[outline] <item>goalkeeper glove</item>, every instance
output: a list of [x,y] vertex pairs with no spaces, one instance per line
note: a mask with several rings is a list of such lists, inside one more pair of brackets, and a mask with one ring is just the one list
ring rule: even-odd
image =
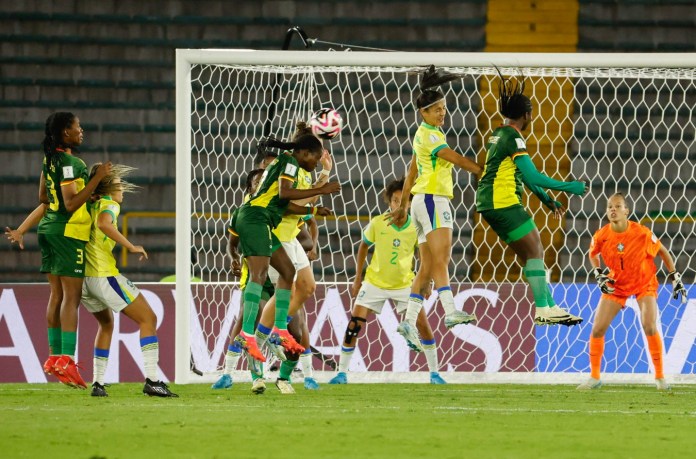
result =
[[681,294],[681,303],[683,304],[687,303],[687,292],[681,279],[681,274],[676,270],[669,273],[668,276],[669,279],[671,276],[673,289],[672,298],[677,300]]
[[598,267],[593,270],[594,277],[600,288],[601,292],[607,294],[611,294],[615,291],[614,287],[613,287],[608,284],[614,284],[615,280],[609,277],[608,275],[604,274],[603,270]]

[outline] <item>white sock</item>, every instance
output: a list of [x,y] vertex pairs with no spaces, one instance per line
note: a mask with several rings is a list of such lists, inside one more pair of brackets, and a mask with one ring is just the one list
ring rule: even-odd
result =
[[439,372],[439,366],[437,353],[437,349],[435,339],[429,340],[425,340],[421,339],[421,343],[423,347],[429,371],[432,372]]
[[339,362],[338,371],[346,373],[350,365],[351,360],[355,350],[355,347],[351,348],[342,347]]
[[158,376],[157,369],[158,371],[159,349],[158,340],[156,336],[148,336],[140,339],[141,349],[143,357],[145,376],[152,381],[158,381]]
[[299,359],[302,366],[302,370],[303,372],[304,378],[313,378],[312,355],[311,349],[306,349],[305,352],[300,355]]
[[445,311],[445,315],[450,315],[456,311],[453,297],[451,289],[449,286],[445,286],[438,289],[438,295]]
[[103,386],[104,383],[104,377],[106,369],[108,362],[109,354],[109,350],[94,348],[93,371],[93,382],[96,382]]
[[406,314],[405,315],[406,321],[414,327],[416,326],[417,318],[423,306],[423,300],[424,300],[422,296],[414,293],[411,293],[409,297]]
[[224,374],[231,375],[232,371],[236,369],[239,360],[241,356],[241,348],[234,342],[228,346],[225,358],[225,364],[223,372]]

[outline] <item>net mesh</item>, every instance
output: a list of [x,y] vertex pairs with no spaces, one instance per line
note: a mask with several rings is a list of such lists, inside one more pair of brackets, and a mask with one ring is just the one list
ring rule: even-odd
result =
[[[335,160],[332,176],[344,185],[340,194],[322,198],[321,203],[335,210],[336,218],[318,219],[321,257],[312,264],[319,287],[306,306],[317,368],[331,370],[337,360],[352,302],[348,290],[355,273],[355,258],[363,229],[369,219],[388,210],[380,197],[386,183],[404,175],[411,158],[411,137],[420,122],[412,102],[418,93],[419,67],[348,67],[192,65],[191,133],[192,273],[205,281],[193,286],[192,355],[198,369],[209,373],[221,369],[228,333],[239,309],[239,296],[225,251],[227,240],[226,223],[231,210],[242,204],[244,177],[257,163],[256,141],[268,133],[284,140],[291,136],[296,121],[305,120],[320,107],[334,107],[345,119],[341,137],[325,144]],[[554,221],[533,195],[526,204],[541,232],[555,300],[589,323],[599,294],[593,282],[588,283],[587,253],[592,235],[604,224],[606,196],[618,191],[627,195],[634,219],[650,227],[672,253],[687,282],[693,278],[695,244],[693,204],[696,194],[694,141],[696,94],[694,69],[582,68],[499,68],[504,75],[525,75],[527,91],[535,106],[534,120],[525,134],[530,154],[538,169],[559,180],[580,179],[590,182],[590,192],[583,197],[556,195],[570,210],[562,221]],[[587,371],[588,324],[574,329],[533,327],[531,295],[522,280],[518,261],[474,212],[475,183],[467,172],[455,171],[455,223],[450,271],[457,307],[478,313],[479,323],[448,330],[442,324],[442,309],[432,297],[425,306],[438,343],[440,370],[458,372]],[[463,75],[461,79],[443,87],[449,112],[444,128],[449,147],[483,164],[483,140],[503,120],[497,112],[498,73],[494,67],[446,69]],[[425,357],[411,353],[395,331],[398,319],[387,307],[380,316],[369,319],[352,364],[352,371],[426,371]],[[650,367],[632,302],[626,314],[616,320],[607,342],[604,371],[646,373]],[[668,350],[686,311],[670,299],[667,287],[660,288],[661,329]],[[693,371],[695,352],[687,350],[684,359],[667,365],[676,373]]]

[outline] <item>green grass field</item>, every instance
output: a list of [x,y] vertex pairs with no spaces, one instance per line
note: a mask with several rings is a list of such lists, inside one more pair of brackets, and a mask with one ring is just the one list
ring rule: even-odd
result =
[[477,457],[512,458],[567,457],[586,458],[691,457],[696,421],[696,386],[677,386],[670,392],[657,392],[652,385],[607,385],[595,392],[578,392],[573,386],[529,385],[456,385],[438,386],[407,384],[356,384],[344,386],[323,385],[319,392],[306,391],[298,383],[296,395],[281,395],[271,383],[265,395],[251,395],[248,384],[236,384],[230,390],[214,391],[206,385],[171,386],[180,399],[156,399],[141,395],[141,384],[119,384],[108,387],[110,398],[96,399],[83,392],[54,383],[42,385],[0,384],[0,457],[5,458],[216,458],[448,458]]

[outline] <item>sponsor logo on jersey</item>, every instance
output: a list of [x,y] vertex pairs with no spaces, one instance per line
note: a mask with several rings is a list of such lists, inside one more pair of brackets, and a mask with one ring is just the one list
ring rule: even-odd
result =
[[63,177],[66,179],[70,179],[74,178],[74,171],[72,166],[64,166],[63,169]]
[[520,138],[516,138],[515,141],[518,149],[521,150],[526,150],[526,145],[524,139]]
[[285,168],[285,174],[294,177],[297,173],[297,166],[296,166],[293,164],[287,164]]

